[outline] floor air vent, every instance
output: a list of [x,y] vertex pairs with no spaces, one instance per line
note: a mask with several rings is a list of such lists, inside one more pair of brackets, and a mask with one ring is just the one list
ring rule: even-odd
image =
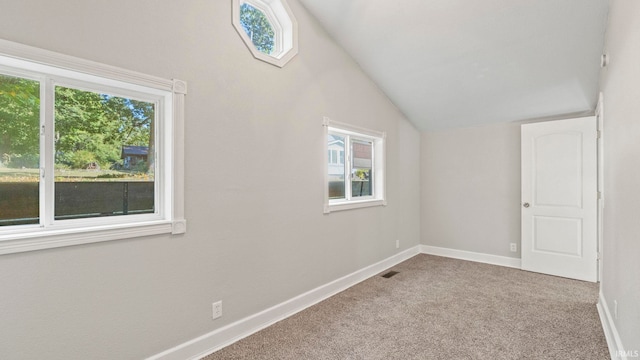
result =
[[381,276],[385,278],[390,278],[395,275],[399,273],[395,271],[390,271]]

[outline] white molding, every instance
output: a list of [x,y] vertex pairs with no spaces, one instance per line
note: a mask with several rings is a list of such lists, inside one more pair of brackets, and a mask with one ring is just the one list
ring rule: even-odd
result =
[[185,219],[182,219],[178,220],[174,220],[172,223],[172,229],[171,233],[175,235],[176,234],[182,234],[186,233],[186,229],[187,225]]
[[113,66],[54,52],[2,39],[0,39],[0,51],[1,55],[20,60],[23,60],[47,66],[52,66],[60,69],[67,70],[124,82],[166,91],[171,91],[173,87],[173,81],[158,77],[120,68]]
[[182,80],[177,79],[173,79],[173,91],[175,94],[179,94],[186,95],[188,86],[187,87],[187,82]]
[[23,234],[23,237],[9,240],[2,240],[0,243],[0,255],[55,248],[100,242],[153,235],[167,234],[172,232],[172,223],[165,221],[149,224],[136,224],[109,226],[50,232],[46,234],[38,233],[31,233]]
[[148,358],[148,360],[172,360],[199,359],[288,317],[293,315],[373,276],[420,253],[418,245],[381,261],[338,279],[260,312],[252,315],[160,353]]
[[386,132],[374,130],[362,127],[341,122],[335,121],[328,117],[323,117],[323,125],[328,126],[330,131],[334,131],[351,135],[355,135],[361,138],[368,138],[372,140],[381,139],[386,140]]
[[603,329],[605,337],[610,353],[612,359],[617,359],[626,360],[627,358],[625,350],[614,321],[611,315],[605,298],[601,290],[600,292],[598,304],[596,305]]
[[337,203],[330,203],[324,207],[324,213],[328,214],[332,212],[348,210],[356,209],[360,208],[380,206],[387,206],[386,201],[383,199],[371,198],[373,199],[363,200],[357,201],[353,200]]
[[420,245],[421,249],[421,253],[446,257],[477,262],[520,269],[521,267],[521,259],[482,253],[473,252],[447,248],[424,245]]

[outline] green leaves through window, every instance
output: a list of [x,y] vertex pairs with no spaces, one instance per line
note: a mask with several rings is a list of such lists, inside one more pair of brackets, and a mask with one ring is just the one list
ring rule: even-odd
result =
[[40,82],[38,81],[0,74],[0,226],[6,225],[37,224],[39,220],[39,187],[40,175],[39,171],[40,125]]
[[270,54],[273,52],[275,44],[275,32],[267,16],[260,10],[247,3],[245,3],[240,6],[240,23],[256,49],[266,54]]

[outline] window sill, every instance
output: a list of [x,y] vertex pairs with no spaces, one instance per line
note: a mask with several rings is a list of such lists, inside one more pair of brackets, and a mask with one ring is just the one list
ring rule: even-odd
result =
[[43,230],[24,233],[17,233],[4,235],[0,235],[0,255],[55,248],[115,240],[162,234],[180,234],[186,232],[186,220],[175,220],[173,221],[158,221],[126,225],[120,225],[100,226],[81,228],[49,231]]
[[369,207],[382,206],[387,206],[386,200],[376,199],[372,199],[370,200],[352,201],[336,203],[325,205],[324,212],[326,214],[337,211],[349,210],[353,209]]

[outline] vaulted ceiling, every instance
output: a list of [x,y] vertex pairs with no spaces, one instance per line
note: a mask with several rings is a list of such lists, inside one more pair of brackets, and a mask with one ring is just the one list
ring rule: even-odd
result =
[[568,115],[594,111],[597,102],[600,65],[609,0],[300,0],[336,40],[420,130],[431,130]]

